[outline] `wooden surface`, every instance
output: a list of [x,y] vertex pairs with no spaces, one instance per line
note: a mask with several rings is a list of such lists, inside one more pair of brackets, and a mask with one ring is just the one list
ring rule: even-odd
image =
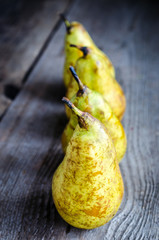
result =
[[71,1],[60,0],[60,2],[56,0],[48,1],[50,0],[41,0],[29,2],[26,0],[0,0],[0,30],[1,34],[0,43],[0,89],[0,116],[2,115],[19,92],[23,84],[27,79],[30,73],[36,64],[36,63],[45,50],[50,39],[55,33],[59,23],[59,18],[58,13],[67,9]]
[[[0,123],[0,215],[1,219],[0,234],[0,239],[4,240],[31,239],[52,239],[111,240],[144,240],[159,240],[159,166],[158,162],[159,148],[159,67],[159,36],[158,31],[159,27],[158,6],[144,1],[90,1],[75,1],[56,1],[56,10],[69,10],[68,16],[69,20],[77,20],[83,23],[97,44],[111,59],[115,67],[117,79],[124,89],[127,100],[127,109],[123,120],[123,124],[127,133],[128,145],[127,152],[120,165],[125,187],[125,195],[120,209],[115,217],[108,224],[93,230],[81,230],[70,226],[61,219],[54,206],[51,194],[51,182],[53,173],[63,158],[60,140],[61,134],[66,123],[64,108],[60,98],[65,94],[62,79],[62,71],[64,59],[63,47],[65,28],[55,15],[55,8],[49,20],[50,24],[46,21],[48,28],[46,35],[40,30],[41,22],[45,25],[46,12],[33,26],[37,26],[37,40],[42,37],[35,55],[28,56],[26,67],[22,72],[17,66],[23,64],[26,54],[32,52],[33,44],[29,42],[26,49],[22,53],[22,57],[16,59],[12,53],[18,51],[16,44],[8,45],[11,49],[3,64],[2,68],[9,77],[3,79],[1,87],[10,79],[14,78],[14,72],[10,71],[8,66],[12,63],[20,73],[15,77],[21,84],[25,75],[29,71],[25,78],[25,83],[17,97],[12,102],[8,110],[3,116]],[[38,13],[39,6],[38,1],[34,6],[35,13]],[[47,4],[43,4],[40,9],[42,13]],[[29,29],[30,39],[32,39],[33,34]],[[46,39],[50,33],[51,35],[46,45]],[[20,46],[23,39],[23,34],[21,34]],[[28,18],[22,14],[20,19]],[[7,24],[4,20],[3,27],[5,28]],[[13,40],[14,33],[19,30],[13,29]],[[51,14],[50,5],[47,10]],[[19,22],[16,29],[20,29]],[[44,49],[40,55],[40,49]],[[4,19],[8,15],[5,13]]]

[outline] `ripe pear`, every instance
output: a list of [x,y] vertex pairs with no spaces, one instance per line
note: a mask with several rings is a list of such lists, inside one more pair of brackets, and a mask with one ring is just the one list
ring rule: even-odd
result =
[[91,116],[89,113],[83,112],[78,109],[67,99],[63,97],[63,100],[72,110],[78,117],[78,123],[70,141],[68,145],[64,159],[55,172],[52,181],[52,193],[54,202],[58,212],[65,221],[75,227],[86,229],[92,229],[101,226],[111,220],[118,210],[122,200],[124,189],[123,182],[116,156],[115,148],[112,140],[104,125],[98,120]]
[[[109,132],[115,146],[117,157],[118,162],[120,162],[124,155],[126,151],[127,143],[125,132],[123,127],[120,121],[113,112],[111,108],[107,102],[100,93],[97,92],[89,89],[89,88],[83,85],[83,84],[77,75],[73,67],[70,67],[70,70],[73,76],[77,83],[79,88],[78,92],[74,95],[71,101],[74,105],[82,111],[90,113],[91,115],[101,121],[105,126]],[[78,119],[76,115],[70,109],[71,113],[71,116],[67,125],[62,135],[62,146],[65,153],[66,149],[69,142],[78,123]]]
[[65,15],[61,14],[61,17],[64,22],[66,27],[65,46],[65,58],[64,69],[63,73],[64,83],[66,87],[67,88],[71,80],[71,76],[69,70],[68,70],[70,65],[73,66],[75,66],[76,60],[83,55],[82,54],[82,53],[76,49],[72,49],[69,44],[85,45],[93,48],[94,50],[95,51],[102,56],[105,63],[108,69],[109,74],[110,74],[113,76],[115,76],[115,71],[113,66],[111,62],[107,56],[97,47],[84,27],[81,23],[75,21],[70,23],[64,16]]
[[[91,89],[96,91],[102,94],[104,98],[109,104],[116,116],[121,120],[124,114],[126,106],[126,99],[123,91],[121,87],[114,77],[113,77],[108,73],[108,69],[103,58],[103,57],[95,52],[92,48],[88,47],[80,47],[76,45],[70,45],[73,47],[77,48],[81,51],[83,52],[83,57],[79,58],[76,62],[75,68],[77,73],[77,74],[82,81],[84,85],[85,85]],[[71,81],[67,90],[66,96],[70,99],[75,95],[78,90],[78,86],[75,81]]]

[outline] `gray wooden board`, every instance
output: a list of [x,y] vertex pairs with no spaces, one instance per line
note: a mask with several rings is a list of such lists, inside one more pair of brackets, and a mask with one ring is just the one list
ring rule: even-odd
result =
[[62,1],[54,0],[51,1],[47,0],[31,1],[23,0],[1,0],[0,5],[0,117],[10,104],[12,100],[16,94],[16,87],[20,88],[23,80],[34,63],[40,52],[43,46],[49,35],[59,19],[58,12],[64,11],[68,6],[69,1],[60,0]]
[[127,109],[123,120],[123,124],[127,133],[128,145],[127,152],[120,165],[124,181],[125,191],[123,202],[116,216],[107,224],[99,228],[91,230],[81,230],[70,226],[61,219],[54,206],[51,195],[51,182],[53,173],[63,158],[60,141],[60,137],[66,122],[64,107],[61,101],[64,91],[62,80],[62,67],[64,61],[63,50],[64,26],[60,27],[33,71],[23,89],[10,107],[0,124],[0,150],[1,154],[0,169],[1,182],[0,186],[1,198],[1,239],[65,239],[69,240],[79,239],[92,240],[99,239],[108,240],[112,239],[123,240],[141,240],[145,239],[152,240],[159,239],[158,225],[159,221],[159,180],[158,176],[159,168],[158,164],[159,146],[159,103],[159,83],[158,79],[159,71],[158,67],[159,61],[159,36],[156,31],[159,27],[158,10],[157,5],[152,5],[148,2],[106,1],[93,1],[75,1],[69,13],[69,19],[81,21],[85,25],[95,41],[110,57],[116,69],[117,79],[123,87],[127,100]]

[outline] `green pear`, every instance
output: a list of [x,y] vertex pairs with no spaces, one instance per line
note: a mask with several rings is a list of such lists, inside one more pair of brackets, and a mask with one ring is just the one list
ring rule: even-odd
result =
[[65,59],[63,75],[64,83],[66,87],[67,88],[71,80],[71,76],[69,70],[68,70],[70,65],[73,66],[75,66],[75,64],[78,58],[82,56],[82,53],[79,51],[70,47],[70,44],[84,45],[87,46],[92,47],[94,50],[95,51],[102,56],[105,63],[108,69],[108,72],[113,76],[115,76],[115,71],[113,66],[111,62],[107,56],[97,47],[84,27],[81,23],[75,21],[70,23],[64,16],[65,15],[61,14],[61,17],[64,22],[66,27],[65,46]]
[[77,108],[67,99],[63,97],[63,100],[72,110],[78,117],[78,123],[68,145],[64,159],[55,172],[52,181],[52,192],[54,203],[58,212],[65,221],[75,227],[86,229],[92,229],[100,226],[106,223],[113,218],[113,217],[117,212],[122,201],[124,189],[123,182],[116,156],[115,148],[112,140],[108,132],[105,127],[100,121],[93,117],[88,113],[81,111]]
[[[88,47],[80,47],[76,45],[71,45],[71,46],[76,48],[80,50],[79,51],[83,52],[83,56],[79,58],[76,62],[75,68],[77,73],[77,74],[84,84],[91,89],[96,91],[102,94],[104,98],[109,104],[116,116],[121,120],[124,114],[126,106],[126,99],[123,91],[121,87],[114,77],[113,77],[108,73],[108,69],[102,56],[96,53],[92,48]],[[78,87],[75,81],[71,81],[68,87],[66,95],[70,100],[76,93],[78,91]]]
[[[105,126],[109,132],[115,146],[117,157],[118,162],[120,162],[124,155],[126,151],[127,143],[125,132],[123,127],[120,121],[113,112],[111,108],[107,102],[100,93],[97,92],[89,89],[89,88],[83,85],[83,84],[77,75],[73,67],[69,67],[72,74],[78,85],[78,90],[76,94],[72,97],[71,102],[78,108],[82,111],[90,113],[91,115],[101,121]],[[62,146],[65,153],[66,149],[69,142],[78,123],[78,119],[76,115],[68,108],[71,112],[71,116],[67,125],[62,135]]]

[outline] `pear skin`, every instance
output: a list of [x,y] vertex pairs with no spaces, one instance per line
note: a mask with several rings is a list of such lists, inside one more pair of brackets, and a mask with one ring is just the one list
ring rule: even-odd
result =
[[64,16],[65,15],[61,14],[61,18],[62,18],[65,24],[66,28],[65,43],[64,42],[65,50],[65,60],[63,74],[64,83],[67,89],[68,86],[71,81],[71,75],[69,71],[69,66],[75,66],[75,64],[78,58],[82,56],[82,53],[76,49],[72,49],[70,46],[70,44],[82,45],[92,47],[94,50],[95,51],[102,56],[109,70],[108,70],[110,75],[115,76],[115,71],[113,66],[110,60],[95,44],[88,33],[84,27],[81,23],[75,21],[70,23]]
[[[94,90],[98,92],[103,95],[104,98],[109,104],[116,116],[121,120],[124,114],[126,107],[126,99],[123,91],[121,87],[114,77],[111,76],[105,63],[104,59],[91,48],[75,46],[77,45],[72,45],[77,48],[83,52],[83,57],[79,58],[76,62],[75,68],[77,73],[77,74],[82,81],[82,83],[92,90]],[[67,91],[66,96],[70,99],[75,95],[78,90],[78,86],[75,81],[71,81],[68,87]],[[86,48],[87,48],[87,55],[86,52]]]
[[123,182],[116,156],[115,148],[112,140],[104,125],[101,122],[94,118],[88,113],[81,112],[65,98],[64,101],[68,104],[78,117],[79,122],[68,145],[64,159],[55,172],[52,181],[52,193],[54,202],[57,210],[61,216],[66,222],[75,227],[85,229],[92,229],[101,226],[111,220],[117,212],[122,201],[124,190]]
[[[87,87],[83,85],[83,84],[77,75],[73,67],[69,67],[72,74],[78,85],[78,90],[76,94],[72,97],[71,102],[79,109],[84,112],[88,112],[89,113],[94,117],[101,121],[105,126],[109,132],[115,146],[117,157],[118,162],[120,162],[124,155],[126,151],[127,143],[126,135],[123,127],[120,121],[113,112],[107,101],[105,101],[105,100],[101,94],[95,91],[91,90]],[[62,137],[62,143],[63,151],[66,152],[66,149],[69,142],[78,123],[78,119],[76,115],[68,108],[71,112],[71,116],[67,125],[63,132]]]

